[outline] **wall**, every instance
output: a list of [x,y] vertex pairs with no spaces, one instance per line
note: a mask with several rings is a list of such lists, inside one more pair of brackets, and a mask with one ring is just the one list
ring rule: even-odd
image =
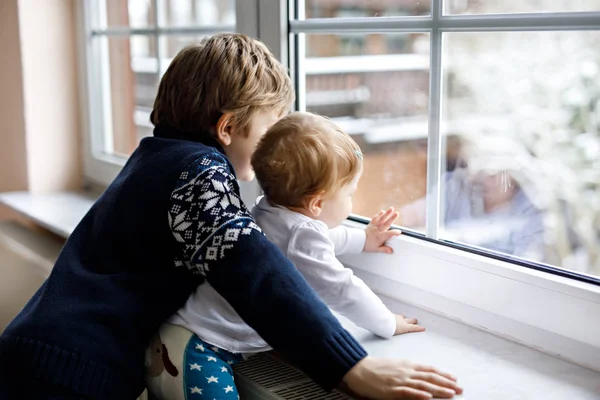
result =
[[[0,5],[0,53],[3,59],[0,69],[0,116],[2,123],[2,129],[0,129],[0,192],[12,190],[25,190],[28,186],[28,174],[26,152],[23,77],[21,59],[21,50],[19,34],[18,0],[1,0]],[[0,218],[8,216],[7,211],[0,209]]]
[[[0,118],[2,125],[0,132],[0,192],[29,190],[36,193],[79,188],[82,179],[78,88],[75,16],[75,0],[0,0],[0,53],[2,57],[0,68]],[[6,247],[6,239],[0,232],[0,331],[21,308],[45,279],[45,272],[34,262],[17,254]],[[32,223],[0,205],[0,220],[13,219],[31,227]],[[0,227],[9,226],[2,222]]]
[[[0,5],[0,53],[3,59],[0,69],[0,119],[2,126],[0,133],[0,192],[27,190],[37,193],[79,188],[82,179],[77,64],[75,13],[75,0],[1,0]],[[0,208],[0,219],[15,217],[4,208]]]
[[81,184],[79,100],[78,102],[77,36],[75,20],[75,0],[19,0],[19,20],[23,77],[28,173],[28,189],[33,192],[45,192],[78,188]]

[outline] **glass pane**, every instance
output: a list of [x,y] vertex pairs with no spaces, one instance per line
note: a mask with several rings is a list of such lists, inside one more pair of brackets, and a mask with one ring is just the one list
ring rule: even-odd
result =
[[600,0],[530,0],[508,1],[458,0],[444,0],[446,14],[488,14],[511,13],[528,13],[551,12],[571,12],[600,11]]
[[105,151],[115,154],[128,155],[136,148],[139,141],[144,137],[152,134],[152,126],[149,121],[149,117],[157,90],[158,85],[156,65],[156,39],[152,36],[132,36],[131,38],[111,37],[103,37],[95,39],[99,41],[105,61],[102,66],[103,93],[105,97],[104,106]]
[[426,189],[426,153],[428,124],[429,34],[346,34],[342,35],[306,35],[306,58],[303,63],[306,74],[306,110],[331,117],[340,127],[353,136],[364,152],[364,172],[354,199],[354,213],[369,217],[387,206],[400,207],[424,196]]
[[431,8],[431,0],[373,0],[369,1],[359,0],[305,0],[305,18],[341,18],[364,17],[407,16],[412,16],[429,15]]
[[161,26],[211,26],[222,25],[229,26],[231,30],[234,30],[236,18],[235,0],[159,0],[159,22]]
[[444,33],[444,52],[442,129],[448,141],[448,168],[443,176],[441,189],[444,212],[442,238],[480,247],[515,256],[600,276],[600,31],[560,32]]
[[160,38],[161,54],[165,56],[167,62],[165,66],[165,70],[168,64],[178,53],[182,49],[186,46],[191,44],[198,43],[205,38],[212,34],[201,34],[203,35],[185,36],[176,35],[170,36],[163,36]]
[[155,25],[155,12],[152,0],[130,0],[126,1],[120,0],[99,0],[97,3],[99,8],[98,12],[92,17],[97,19],[98,29],[117,27],[125,27],[144,28]]
[[198,43],[205,38],[212,35],[214,33],[205,33],[207,34],[202,34],[190,36],[172,35],[161,36],[159,40],[161,59],[161,77],[166,71],[173,58],[178,54],[178,52],[186,46],[191,44]]

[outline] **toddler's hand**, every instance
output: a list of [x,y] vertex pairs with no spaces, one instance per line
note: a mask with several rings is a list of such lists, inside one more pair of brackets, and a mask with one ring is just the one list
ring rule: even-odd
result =
[[418,320],[414,318],[407,318],[402,315],[395,315],[396,319],[396,330],[394,335],[398,335],[406,333],[416,332],[420,332],[425,331],[425,327],[418,325]]
[[381,211],[373,217],[366,229],[366,239],[363,251],[368,252],[383,252],[388,254],[392,254],[392,248],[384,244],[392,237],[402,234],[400,230],[389,230],[394,221],[398,218],[399,214],[392,206],[386,210]]

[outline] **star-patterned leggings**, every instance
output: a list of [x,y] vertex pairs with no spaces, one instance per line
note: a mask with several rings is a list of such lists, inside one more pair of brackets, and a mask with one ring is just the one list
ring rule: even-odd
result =
[[200,339],[196,335],[192,335],[186,347],[184,357],[184,367],[183,381],[186,400],[223,399],[239,400],[238,392],[234,382],[232,366],[243,360],[242,354],[235,354],[208,344]]

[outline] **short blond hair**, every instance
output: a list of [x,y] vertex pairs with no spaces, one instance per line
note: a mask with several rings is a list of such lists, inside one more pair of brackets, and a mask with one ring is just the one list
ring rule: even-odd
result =
[[161,80],[150,119],[154,125],[167,125],[188,134],[192,140],[195,134],[209,132],[224,113],[232,113],[234,122],[245,132],[253,113],[272,109],[282,113],[289,109],[294,99],[293,86],[285,68],[272,54],[264,44],[245,35],[225,33],[206,38],[199,43],[190,45],[181,50],[172,61]]
[[285,116],[270,128],[260,141],[252,158],[252,165],[258,181],[270,202],[278,205],[292,207],[303,207],[308,196],[324,193],[329,194],[334,193],[357,176],[362,166],[362,154],[356,142],[329,119],[314,114],[296,112]]

